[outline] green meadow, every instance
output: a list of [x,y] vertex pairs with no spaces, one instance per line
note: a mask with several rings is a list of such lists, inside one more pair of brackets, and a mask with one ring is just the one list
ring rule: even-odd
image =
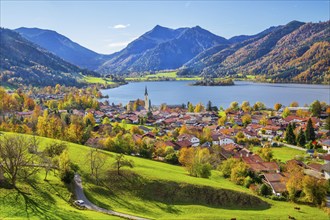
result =
[[127,81],[155,81],[167,79],[174,80],[182,81],[197,80],[201,80],[201,77],[196,76],[192,77],[181,77],[177,75],[177,71],[173,71],[169,72],[161,72],[154,74],[147,74],[141,77],[128,77],[124,79]]
[[86,76],[83,77],[83,78],[86,83],[93,84],[116,84],[110,80],[110,79],[98,77]]
[[[303,151],[287,147],[283,146],[281,147],[274,147],[272,148],[273,156],[276,159],[280,160],[281,162],[285,162],[289,160],[293,159],[297,156],[306,156],[307,154]],[[253,150],[254,152],[258,150],[261,147],[254,147]]]
[[[210,179],[197,178],[189,176],[183,167],[177,166],[136,157],[125,156],[134,161],[135,167],[131,169],[123,168],[121,176],[116,175],[113,166],[115,153],[103,151],[107,158],[101,185],[96,185],[90,178],[89,166],[86,157],[89,147],[67,142],[70,159],[79,166],[79,172],[82,176],[85,193],[90,200],[101,207],[138,216],[154,219],[229,219],[233,218],[240,219],[287,219],[289,214],[297,219],[329,219],[326,213],[318,208],[305,205],[299,205],[300,211],[294,209],[297,204],[286,202],[275,201],[254,195],[249,189],[237,185],[222,177],[220,172],[214,170]],[[14,190],[0,189],[2,211],[0,213],[0,218],[27,218],[27,211],[31,218],[43,218],[47,216],[58,218],[63,218],[68,215],[68,219],[85,219],[110,218],[108,216],[90,211],[76,209],[69,201],[70,193],[57,177],[51,177],[49,182],[42,181],[43,177],[42,171],[35,179],[33,188],[22,183],[22,191],[27,192],[26,196],[35,201],[26,206],[25,196],[19,196],[19,203],[15,207],[18,193]],[[213,192],[225,193],[226,197],[217,198],[218,203],[223,205],[212,205],[207,203],[208,196],[194,197],[196,190],[201,190],[206,193]],[[248,198],[255,199],[264,203],[269,205],[246,206],[240,201]],[[40,151],[49,143],[55,142],[51,138],[40,138]],[[227,201],[233,201],[231,194],[240,198],[236,200],[238,205],[226,205]],[[174,198],[176,195],[182,195],[182,198]],[[186,193],[182,193],[179,189],[183,189]]]

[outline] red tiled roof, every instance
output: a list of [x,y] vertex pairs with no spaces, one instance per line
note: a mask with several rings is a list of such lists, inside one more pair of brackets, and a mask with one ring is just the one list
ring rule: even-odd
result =
[[191,147],[192,145],[192,143],[188,140],[183,140],[181,141],[177,141],[176,144],[182,148],[183,147]]
[[307,166],[319,172],[321,172],[321,170],[322,164],[312,163],[310,164],[307,165]]
[[280,193],[285,192],[287,191],[286,186],[286,184],[281,182],[270,182],[271,186],[274,190],[276,193]]
[[287,177],[280,173],[265,173],[263,174],[268,182],[280,182],[286,179]]
[[248,164],[253,171],[258,172],[275,172],[279,170],[280,170],[278,165],[276,164],[278,163],[272,162],[262,162],[258,163],[252,163]]

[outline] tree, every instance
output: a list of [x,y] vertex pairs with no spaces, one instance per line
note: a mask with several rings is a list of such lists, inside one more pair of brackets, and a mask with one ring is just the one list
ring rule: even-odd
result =
[[289,116],[290,115],[290,111],[288,107],[286,107],[283,112],[282,115],[283,118],[285,118]]
[[134,166],[134,162],[135,161],[126,159],[124,155],[122,154],[117,154],[115,158],[115,162],[113,164],[114,167],[116,168],[117,172],[118,175],[122,175],[120,174],[120,170],[122,167],[126,167],[133,168]]
[[296,138],[294,132],[293,133],[293,128],[291,124],[290,123],[287,127],[285,137],[285,141],[289,144],[295,145],[296,143]]
[[208,101],[207,106],[207,111],[212,111],[212,102],[210,101]]
[[109,118],[107,117],[106,117],[102,120],[102,124],[107,125],[111,124],[111,122]]
[[230,109],[235,111],[239,109],[239,105],[238,102],[234,101],[235,102],[231,102],[229,109],[230,107]]
[[286,165],[286,170],[289,174],[289,177],[286,183],[286,188],[288,192],[288,196],[291,201],[295,201],[298,194],[302,189],[302,181],[304,176],[303,169],[293,161],[289,161]]
[[243,101],[241,105],[241,109],[245,112],[249,112],[251,110],[250,103],[247,101]]
[[264,160],[268,162],[272,160],[273,156],[273,152],[271,148],[269,147],[265,147],[258,149],[256,153]]
[[305,146],[306,142],[305,135],[302,129],[300,129],[300,131],[297,137],[297,145],[303,147]]
[[67,149],[67,146],[65,142],[55,142],[53,143],[52,143],[47,146],[43,152],[49,157],[53,158],[54,157],[61,155],[63,152],[63,151]]
[[196,113],[198,113],[202,111],[204,107],[203,106],[201,103],[198,103],[195,108],[194,111]]
[[194,107],[192,103],[189,103],[188,106],[188,112],[194,112]]
[[42,155],[41,154],[42,159],[42,163],[45,170],[45,175],[44,179],[46,182],[48,174],[51,169],[54,168],[54,163],[52,162],[54,162],[52,158],[48,156],[44,151]]
[[96,181],[99,182],[99,174],[101,170],[104,166],[106,161],[106,156],[101,152],[97,149],[94,149],[92,148],[87,155],[87,158],[90,165],[91,175],[95,177]]
[[206,127],[203,128],[202,137],[202,142],[207,142],[207,141],[211,142],[212,140],[212,134],[210,128]]
[[182,125],[179,131],[179,133],[180,135],[185,134],[189,133],[188,132],[188,129],[187,129],[186,125]]
[[305,132],[306,141],[314,141],[316,137],[315,138],[315,133],[311,118],[309,118]]
[[260,110],[264,110],[266,108],[265,104],[259,101],[258,101],[253,105],[253,109],[256,111]]
[[322,108],[321,103],[317,100],[315,101],[312,103],[311,102],[310,109],[310,110],[312,114],[312,116],[319,117],[321,113]]
[[278,103],[277,102],[274,106],[274,110],[277,111],[282,107],[282,104]]
[[264,116],[260,119],[259,124],[260,124],[264,126],[266,126],[268,122],[268,120],[266,116]]
[[218,120],[218,125],[223,126],[226,124],[227,120],[227,116],[225,115],[221,116]]
[[63,182],[68,184],[71,183],[74,177],[74,172],[71,167],[71,162],[69,158],[68,150],[66,148],[59,157],[59,167],[60,177]]
[[83,139],[85,130],[84,125],[81,123],[75,122],[77,123],[71,123],[67,129],[66,132],[66,139],[72,142],[81,143],[85,142],[84,141]]
[[183,148],[180,150],[179,157],[179,162],[184,166],[191,176],[206,178],[208,178],[211,174],[211,168],[212,168],[209,162],[210,154],[209,155],[209,150],[205,148],[203,149],[190,147],[192,148]]
[[315,178],[308,175],[305,175],[302,182],[302,189],[305,196],[304,197],[305,201],[312,203],[316,205],[322,205],[322,203],[325,203],[326,199],[328,185],[326,181],[321,179],[319,180]]
[[260,195],[264,196],[271,195],[272,192],[271,191],[270,187],[269,187],[265,184],[263,183],[260,188],[259,191]]
[[86,127],[88,127],[90,125],[94,126],[95,124],[95,119],[92,113],[90,112],[88,113],[86,113],[88,114],[84,116],[83,120]]
[[231,175],[232,170],[234,166],[234,165],[238,163],[238,160],[234,158],[230,158],[222,162],[220,166],[218,168],[222,173],[222,175],[226,178],[230,177]]
[[244,180],[246,177],[248,173],[248,168],[247,164],[242,161],[239,161],[239,162],[235,164],[231,171],[231,175],[230,176],[231,181],[239,185],[243,185],[244,184]]
[[19,177],[23,177],[23,173],[25,178],[34,174],[35,174],[38,169],[36,165],[35,167],[34,165],[37,159],[35,155],[28,153],[28,146],[31,145],[31,141],[27,139],[22,136],[12,136],[6,135],[0,138],[0,164],[2,164],[2,169],[4,173],[8,175],[10,182],[15,188],[16,182]]
[[325,121],[324,126],[323,126],[325,130],[330,130],[330,116],[328,116]]
[[252,120],[251,115],[247,114],[246,114],[241,117],[242,121],[242,122],[244,125],[245,126],[246,126],[252,122]]
[[298,107],[299,106],[298,102],[294,101],[290,103],[290,107]]

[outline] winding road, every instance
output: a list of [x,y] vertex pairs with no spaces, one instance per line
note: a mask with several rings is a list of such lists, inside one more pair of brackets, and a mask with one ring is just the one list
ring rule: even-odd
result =
[[116,216],[122,217],[127,219],[140,220],[147,220],[147,219],[131,215],[118,212],[102,208],[97,206],[88,200],[83,191],[82,181],[80,176],[79,174],[75,174],[74,180],[74,184],[75,192],[77,200],[83,200],[84,202],[84,207],[86,207],[88,209],[104,213]]

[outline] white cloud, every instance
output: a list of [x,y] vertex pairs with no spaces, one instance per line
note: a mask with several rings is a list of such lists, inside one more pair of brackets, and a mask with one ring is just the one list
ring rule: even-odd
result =
[[124,29],[130,26],[130,24],[118,24],[116,25],[115,25],[111,28],[116,29]]
[[108,44],[109,47],[114,48],[125,47],[131,42],[129,41],[126,41],[122,42],[116,42]]

